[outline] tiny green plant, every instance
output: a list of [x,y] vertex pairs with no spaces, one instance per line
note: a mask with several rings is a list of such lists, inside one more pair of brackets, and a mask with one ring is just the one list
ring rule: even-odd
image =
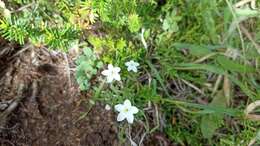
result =
[[[260,42],[260,28],[259,11],[253,2],[236,0],[167,0],[99,0],[77,1],[69,0],[32,2],[21,0],[15,0],[13,5],[17,6],[23,4],[30,5],[23,10],[17,12],[7,5],[0,3],[0,11],[7,9],[0,21],[0,33],[3,38],[23,44],[29,41],[34,44],[42,44],[48,48],[66,50],[69,45],[76,40],[89,43],[82,48],[82,52],[76,60],[76,79],[80,89],[94,94],[92,101],[97,100],[105,105],[104,109],[118,112],[117,120],[122,132],[128,125],[122,123],[144,124],[147,135],[155,132],[164,133],[174,145],[219,145],[223,146],[246,145],[255,133],[259,123],[254,123],[243,118],[243,111],[247,104],[259,99],[260,95],[259,70],[260,51],[258,42]],[[49,6],[57,4],[57,9]],[[259,140],[259,131],[256,139]],[[235,7],[239,4],[244,6]],[[138,120],[142,122],[133,122]]]
[[100,60],[99,62],[95,54],[92,50],[91,48],[87,47],[85,48],[83,48],[83,54],[79,56],[77,60],[76,61],[77,66],[76,69],[76,79],[79,85],[80,89],[84,91],[84,90],[88,90],[91,86],[91,82],[90,82],[94,75],[96,75],[98,71],[98,69],[102,68],[103,64]]

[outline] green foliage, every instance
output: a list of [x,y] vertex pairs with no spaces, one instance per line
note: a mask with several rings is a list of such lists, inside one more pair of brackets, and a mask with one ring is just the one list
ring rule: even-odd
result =
[[256,136],[256,140],[259,141],[260,141],[260,131],[258,129]]
[[179,20],[180,22],[181,18],[180,16],[177,16],[177,14],[176,10],[174,10],[170,13],[167,13],[165,18],[163,22],[163,26],[162,27],[164,31],[168,31],[170,33],[177,32],[179,29],[178,24],[177,24]]
[[25,40],[26,39],[28,35],[28,31],[25,29],[28,28],[28,22],[21,20],[16,21],[14,24],[10,23],[6,20],[2,20],[0,21],[1,25],[0,23],[0,28],[2,35],[2,36],[11,41],[16,41],[20,43],[20,44],[24,44]]
[[128,18],[128,27],[131,32],[138,32],[141,26],[139,18],[137,14],[130,14]]
[[91,49],[87,47],[85,48],[83,48],[83,54],[79,56],[76,62],[77,66],[76,71],[76,78],[81,90],[86,90],[90,89],[91,85],[91,84],[90,80],[94,77],[93,76],[97,74],[98,69],[100,69],[103,65],[104,64],[100,61],[98,61],[95,55]]
[[131,42],[127,43],[123,38],[118,39],[114,39],[114,38],[108,36],[103,38],[94,36],[90,36],[88,39],[88,40],[92,46],[93,44],[94,50],[97,54],[100,54],[103,62],[106,63],[114,63],[119,65],[123,65],[124,63],[125,62],[131,60],[129,59],[137,58],[141,55],[143,54],[144,49],[133,48],[132,44]]
[[[21,44],[30,42],[38,46],[45,45],[51,48],[67,50],[76,39],[86,43],[90,46],[84,46],[83,53],[77,58],[76,78],[81,90],[86,90],[94,92],[94,100],[102,101],[112,106],[129,98],[143,113],[138,115],[138,119],[143,121],[147,130],[151,134],[156,130],[160,133],[165,133],[172,142],[177,145],[219,145],[224,146],[247,145],[251,139],[255,137],[256,128],[260,123],[250,122],[241,118],[244,109],[249,102],[259,99],[259,58],[256,44],[260,39],[260,23],[258,10],[245,7],[230,9],[229,4],[233,5],[238,1],[224,0],[199,0],[195,1],[173,0],[164,1],[150,0],[101,0],[75,1],[71,0],[49,1],[41,0],[34,2],[27,0],[14,0],[10,6],[10,11],[25,5],[30,6],[20,11],[13,11],[11,19],[1,18],[0,30],[3,37],[11,41],[15,41]],[[109,84],[97,82],[104,76],[99,76],[103,63],[115,65],[121,68],[121,81],[114,84]],[[125,62],[130,60],[134,60],[141,64],[137,73],[127,72]],[[227,100],[222,92],[225,82],[222,77],[227,78],[230,89],[230,104],[226,104]],[[238,22],[246,28],[255,39],[255,43],[246,35],[245,31],[238,29]],[[230,50],[235,50],[237,54],[230,54]]]
[[254,72],[256,70],[253,67],[246,65],[239,64],[238,62],[225,58],[227,57],[222,56],[218,56],[216,59],[217,61],[225,70],[237,72],[244,73]]
[[[217,129],[220,128],[223,122],[223,118],[224,118],[223,114],[210,114],[202,117],[201,122],[201,126],[200,124],[202,135],[205,137],[203,138],[211,139]],[[228,100],[223,94],[219,93],[216,97],[214,97],[212,102],[208,105],[219,107],[226,108],[228,101]]]
[[[92,4],[95,11],[99,14],[101,21],[109,24],[113,26],[113,27],[120,28],[123,26],[126,26],[128,22],[128,17],[132,17],[133,16],[129,16],[136,10],[137,5],[137,1],[135,0],[130,1],[128,0],[96,0],[92,2],[94,4]],[[134,19],[136,19],[135,17]]]
[[[15,1],[13,5],[16,6],[21,4],[25,4],[29,5],[20,11],[11,14],[11,19],[2,18],[0,22],[0,28],[2,36],[7,39],[11,41],[15,41],[19,43],[19,44],[23,44],[29,41],[30,42],[37,46],[47,45],[49,48],[62,50],[66,51],[72,42],[80,36],[79,29],[72,23],[68,19],[69,16],[73,15],[73,13],[67,9],[73,9],[73,4],[66,7],[64,5],[70,3],[70,0],[61,0],[63,1],[55,2],[40,1],[33,3],[29,1]],[[59,13],[53,6],[54,5],[60,6]]]

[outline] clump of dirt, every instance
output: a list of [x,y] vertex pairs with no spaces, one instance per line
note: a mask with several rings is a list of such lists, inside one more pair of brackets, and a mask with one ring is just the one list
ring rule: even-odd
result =
[[118,145],[117,134],[117,129],[115,125],[113,112],[105,111],[104,106],[97,104],[92,107],[88,102],[88,97],[82,95],[74,81],[73,77],[70,73],[69,60],[65,54],[48,50],[44,48],[36,48],[30,45],[25,45],[25,47],[14,49],[11,47],[1,47],[0,52],[0,65],[1,69],[0,74],[0,132],[0,145],[31,146],[93,146],[114,146]]

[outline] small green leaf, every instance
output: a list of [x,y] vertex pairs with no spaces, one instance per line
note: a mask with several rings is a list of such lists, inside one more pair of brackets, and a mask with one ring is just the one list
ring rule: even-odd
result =
[[141,22],[140,24],[139,16],[136,14],[131,14],[130,16],[129,14],[128,21],[128,27],[131,32],[138,32],[141,27]]
[[121,38],[121,39],[117,41],[116,46],[117,49],[121,50],[126,47],[126,41],[125,40]]
[[248,7],[246,8],[237,8],[235,9],[235,13],[236,13],[238,17],[248,17],[246,18],[253,17],[259,17],[260,13],[259,10],[255,9],[252,9]]
[[227,58],[228,57],[222,56],[218,56],[217,58],[217,62],[226,70],[237,72],[242,73],[254,72],[256,70],[252,67],[247,65],[243,65],[239,63],[238,62]]
[[184,43],[174,43],[174,45],[172,45],[178,49],[178,50],[186,48],[184,49],[188,49],[190,54],[198,57],[204,56],[213,52],[211,51],[210,47],[199,45],[190,44]]
[[221,68],[215,65],[207,64],[203,64],[187,63],[181,63],[183,64],[179,64],[176,68],[175,66],[175,69],[180,70],[204,70],[218,74],[224,74],[225,72],[226,71]]
[[[201,120],[201,126],[200,124],[202,134],[204,138],[211,139],[215,132],[221,125],[223,122],[223,114],[211,113],[213,114],[204,115]],[[225,109],[227,104],[227,100],[225,96],[224,96],[222,92],[218,92],[220,93],[212,100],[212,102],[208,105]]]
[[179,28],[177,22],[181,20],[181,17],[179,16],[177,16],[177,14],[176,10],[172,11],[171,13],[167,13],[166,17],[163,22],[162,29],[165,31],[167,31],[171,33],[176,32],[180,29]]
[[84,54],[88,57],[91,57],[93,54],[92,50],[89,48],[87,47],[83,49]]
[[216,129],[218,129],[221,125],[222,120],[222,116],[220,116],[215,114],[213,115],[206,115],[202,117],[201,122],[201,126],[200,126],[202,134],[204,138],[211,139],[214,134]]
[[259,141],[260,141],[260,131],[259,129],[256,136],[256,140]]
[[103,62],[99,61],[98,63],[97,61],[96,67],[99,69],[103,67]]

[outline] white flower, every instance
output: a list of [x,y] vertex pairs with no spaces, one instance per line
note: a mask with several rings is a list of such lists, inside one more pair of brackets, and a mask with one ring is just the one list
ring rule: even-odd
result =
[[132,60],[130,61],[125,63],[126,67],[127,65],[127,70],[130,71],[137,72],[137,68],[139,65],[140,64]]
[[11,16],[11,11],[8,9],[4,9],[4,10],[3,14],[5,18],[10,18]]
[[121,78],[119,73],[121,69],[118,67],[114,67],[111,63],[110,65],[109,63],[108,68],[109,69],[102,71],[102,75],[106,76],[107,78],[107,82],[110,83],[114,80],[120,81],[121,79]]
[[110,105],[106,104],[105,106],[105,110],[109,111],[111,109]]
[[4,2],[0,0],[0,6],[1,8],[5,8],[5,3]]
[[124,120],[125,119],[129,122],[127,123],[131,123],[129,124],[133,123],[134,119],[134,114],[138,113],[138,111],[139,111],[137,107],[131,105],[131,102],[129,100],[125,100],[123,104],[119,104],[115,105],[115,110],[119,112],[119,113],[117,117],[117,121],[119,121],[119,122]]

